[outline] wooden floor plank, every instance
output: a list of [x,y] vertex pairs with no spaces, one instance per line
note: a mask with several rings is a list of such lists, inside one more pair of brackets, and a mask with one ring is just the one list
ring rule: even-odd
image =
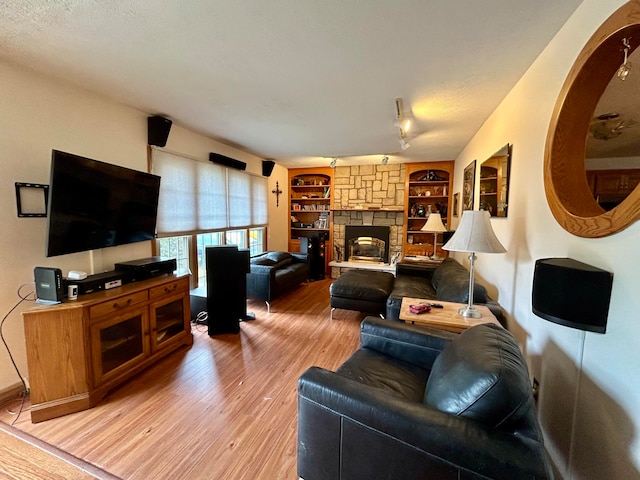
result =
[[[240,334],[209,337],[204,326],[194,327],[194,346],[190,349],[176,352],[113,391],[96,408],[33,425],[28,414],[23,413],[15,425],[24,431],[125,479],[223,478],[228,479],[296,479],[297,403],[296,391],[297,377],[312,364],[335,370],[357,347],[359,340],[359,325],[364,316],[357,312],[338,310],[330,320],[329,291],[330,279],[304,285],[273,302],[269,314],[263,302],[248,302],[248,309],[256,314],[256,321],[242,322]],[[2,413],[0,419],[9,422],[13,420]]]

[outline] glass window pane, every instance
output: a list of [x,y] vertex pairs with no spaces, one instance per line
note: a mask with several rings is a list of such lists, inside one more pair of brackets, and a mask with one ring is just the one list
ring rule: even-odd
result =
[[264,242],[265,228],[254,228],[249,230],[249,242],[250,256],[255,256],[259,254],[264,252]]
[[161,238],[157,240],[159,255],[163,257],[172,258],[176,258],[177,266],[177,273],[185,273],[190,272],[189,255],[189,244],[190,236],[177,236],[175,237]]
[[197,248],[198,282],[198,287],[206,287],[206,257],[205,253],[207,245],[208,246],[224,245],[224,232],[215,232],[211,233],[206,233],[197,235]]
[[246,239],[247,235],[247,230],[243,229],[244,230],[231,230],[226,232],[226,245],[237,245],[239,249],[247,248],[247,243]]

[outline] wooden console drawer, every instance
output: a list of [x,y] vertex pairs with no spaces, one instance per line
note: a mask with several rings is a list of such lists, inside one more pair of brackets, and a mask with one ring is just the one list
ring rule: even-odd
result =
[[120,311],[138,303],[146,301],[148,298],[148,291],[145,290],[120,297],[115,298],[110,300],[90,307],[90,315],[92,318]]
[[149,295],[151,299],[158,297],[172,294],[184,289],[189,290],[189,277],[183,278],[149,289]]

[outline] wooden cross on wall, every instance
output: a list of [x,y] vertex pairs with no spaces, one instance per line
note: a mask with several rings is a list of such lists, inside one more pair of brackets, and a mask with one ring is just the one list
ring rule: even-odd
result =
[[276,187],[273,191],[272,189],[272,193],[276,195],[276,207],[280,206],[279,205],[279,197],[283,192],[283,191],[279,189],[279,184],[277,180],[276,183]]

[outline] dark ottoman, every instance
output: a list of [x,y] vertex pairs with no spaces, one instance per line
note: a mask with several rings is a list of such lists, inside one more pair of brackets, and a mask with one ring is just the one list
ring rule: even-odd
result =
[[392,291],[394,283],[394,275],[388,272],[384,272],[365,270],[349,270],[344,273],[334,282],[330,285],[330,303],[332,311],[337,308],[357,311],[381,315],[385,311],[386,301]]

